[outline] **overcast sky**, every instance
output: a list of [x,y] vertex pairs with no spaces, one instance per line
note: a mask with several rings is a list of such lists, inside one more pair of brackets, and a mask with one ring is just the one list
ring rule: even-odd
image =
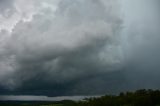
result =
[[160,89],[160,81],[159,77],[160,73],[160,34],[159,7],[160,3],[159,0],[0,0],[0,95],[11,94],[19,95],[49,95],[53,96],[68,95],[99,95],[107,93],[117,93],[121,91],[132,90],[143,88]]

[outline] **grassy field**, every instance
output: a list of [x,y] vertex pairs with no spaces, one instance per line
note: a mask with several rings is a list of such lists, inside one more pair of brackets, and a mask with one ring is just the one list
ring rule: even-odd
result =
[[74,106],[76,102],[69,100],[64,100],[62,101],[54,101],[50,102],[46,101],[0,101],[0,106]]
[[49,104],[47,105],[39,105],[42,106],[65,106],[62,104]]
[[0,106],[64,106],[64,104],[57,103],[51,102],[31,102],[27,101],[29,102],[23,101],[2,101],[4,102],[0,102]]

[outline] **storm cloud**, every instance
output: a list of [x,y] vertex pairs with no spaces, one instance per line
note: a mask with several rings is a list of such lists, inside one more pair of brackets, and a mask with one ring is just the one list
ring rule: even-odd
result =
[[[26,82],[34,80],[40,80],[34,84],[42,82],[48,82],[53,85],[59,84],[63,84],[71,82],[87,77],[105,73],[115,70],[121,66],[121,51],[118,45],[119,32],[121,28],[122,21],[119,15],[119,8],[118,1],[114,1],[108,0],[109,1],[98,0],[100,1],[91,0],[85,1],[81,0],[69,0],[67,1],[61,1],[57,2],[57,8],[56,5],[54,10],[47,1],[42,1],[42,6],[40,10],[35,13],[30,21],[26,21],[22,20],[17,23],[14,27],[10,35],[1,42],[3,43],[1,55],[1,72],[3,76],[1,79],[1,85],[6,87],[10,89],[15,89],[22,86]],[[1,31],[2,35],[7,33],[7,31]]]
[[[160,50],[159,44],[160,36],[160,32],[159,27],[160,29],[160,23],[159,19],[160,15],[158,12],[159,10],[159,6],[160,2],[157,0],[152,1],[150,0],[140,0],[142,1],[127,2],[126,1],[127,5],[125,5],[125,13],[128,14],[125,18],[125,25],[124,34],[122,42],[124,43],[123,46],[125,52],[126,70],[127,70],[126,75],[127,79],[130,84],[130,88],[135,89],[146,88],[159,89],[160,87],[159,85],[160,81],[158,76],[160,75],[159,67],[160,65],[160,54],[159,56]],[[138,8],[133,8],[136,7]]]
[[126,1],[128,0],[81,0],[41,0],[37,1],[29,0],[28,1],[22,0],[1,0],[0,3],[1,22],[0,29],[1,27],[0,38],[0,88],[1,94],[29,94],[54,95],[52,96],[61,95],[82,95],[112,93],[116,93],[125,90],[131,90],[141,88],[159,88],[160,79],[158,81],[159,71],[160,53],[159,42],[159,26],[158,1],[144,0]]

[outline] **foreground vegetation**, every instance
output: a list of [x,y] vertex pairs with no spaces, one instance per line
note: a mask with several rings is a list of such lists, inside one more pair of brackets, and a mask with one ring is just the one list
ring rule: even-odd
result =
[[113,95],[108,95],[98,98],[93,98],[87,99],[87,100],[83,102],[80,102],[76,105],[79,106],[160,106],[160,91],[158,90],[152,91],[154,90],[147,90],[143,89],[145,90],[138,90],[135,92],[131,92],[121,93],[117,96]]
[[18,103],[20,102],[14,104],[8,103],[10,102],[2,103],[0,101],[0,106],[160,106],[160,91],[158,90],[148,90],[142,89],[144,90],[138,90],[135,92],[131,92],[121,93],[118,95],[108,95],[97,98],[94,98],[86,99],[82,101],[77,102],[65,100],[60,102],[55,102],[49,103],[51,102],[33,103]]

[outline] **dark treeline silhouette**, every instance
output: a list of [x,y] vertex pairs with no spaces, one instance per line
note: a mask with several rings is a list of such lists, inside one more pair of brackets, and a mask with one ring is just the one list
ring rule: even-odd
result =
[[69,106],[160,106],[160,91],[158,90],[149,90],[141,89],[143,90],[138,90],[134,92],[132,92],[120,93],[120,94],[116,96],[117,95],[108,95],[97,98],[95,98],[85,99],[85,101],[81,101],[72,105]]

